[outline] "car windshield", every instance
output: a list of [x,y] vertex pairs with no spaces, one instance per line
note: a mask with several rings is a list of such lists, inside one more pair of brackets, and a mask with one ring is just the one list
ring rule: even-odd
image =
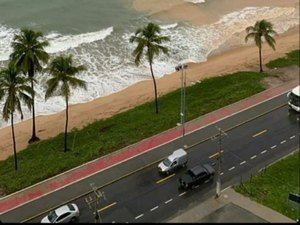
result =
[[167,167],[169,167],[172,162],[167,158],[163,160],[163,164]]
[[58,216],[57,215],[55,212],[56,211],[51,211],[48,216],[49,221],[52,223],[55,221]]
[[71,204],[66,205],[68,206],[71,211],[75,211],[75,209],[73,205]]
[[300,97],[296,95],[292,92],[291,91],[290,98],[290,102],[294,105],[298,107],[300,107]]

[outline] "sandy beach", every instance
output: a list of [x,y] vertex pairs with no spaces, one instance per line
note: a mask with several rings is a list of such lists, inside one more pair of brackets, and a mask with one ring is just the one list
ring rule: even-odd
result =
[[[95,120],[107,118],[118,113],[125,111],[147,101],[153,100],[154,96],[152,80],[147,80],[135,84],[119,92],[85,103],[70,106],[69,111],[69,130],[76,128],[81,128]],[[205,78],[230,73],[237,71],[250,70],[259,71],[258,48],[253,44],[249,44],[224,51],[210,56],[206,62],[200,63],[189,64],[187,71],[187,85],[191,85],[195,81]],[[266,44],[263,45],[263,62],[265,63],[276,58],[285,56],[286,53],[292,50],[299,49],[299,27],[290,30],[276,37],[276,51],[274,51]],[[36,127],[38,137],[44,140],[63,132],[65,120],[65,111],[51,115],[36,117]],[[180,87],[180,83],[181,72],[174,72],[173,74],[167,75],[157,80],[158,94],[161,96]],[[15,124],[15,131],[18,151],[26,148],[27,142],[31,136],[32,120],[30,119]],[[11,132],[11,127],[9,126],[0,130],[0,160],[4,160],[9,156],[13,154]],[[185,13],[185,15],[176,8],[176,4],[181,4],[179,0],[168,0],[159,6],[163,8],[165,4],[175,4],[175,10],[170,10],[163,15],[171,17],[174,19],[182,19],[188,15],[190,21],[198,21],[197,12]],[[134,2],[133,7],[141,11],[153,9],[152,13],[162,14],[157,8],[159,0],[139,0]],[[300,5],[294,0],[286,0],[284,1],[271,1],[281,6],[292,6],[294,7]],[[253,5],[260,4],[258,0],[253,0]],[[243,6],[239,3],[236,3],[238,8]],[[232,0],[235,2],[244,2],[239,0]],[[267,71],[266,67],[263,68]]]

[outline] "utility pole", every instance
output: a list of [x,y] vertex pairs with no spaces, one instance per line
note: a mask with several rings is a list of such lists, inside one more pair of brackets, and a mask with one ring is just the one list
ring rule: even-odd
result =
[[187,66],[186,64],[181,64],[175,67],[176,72],[181,70],[181,110],[180,114],[182,131],[182,145],[184,146],[185,127],[184,125],[185,121],[185,94],[186,86],[186,73],[185,68],[186,70]]
[[93,209],[94,219],[95,219],[95,223],[101,223],[102,221],[100,214],[97,209],[97,207],[99,204],[102,197],[106,202],[106,198],[104,192],[100,191],[95,184],[96,183],[90,183],[90,185],[93,191],[94,195],[89,195],[89,196],[85,198],[85,200],[91,210]]
[[215,140],[217,139],[219,144],[219,149],[217,155],[217,174],[216,191],[216,196],[214,197],[218,198],[220,196],[221,188],[221,167],[222,159],[221,159],[223,151],[222,148],[222,140],[227,134],[220,128],[216,127],[219,131],[219,133],[210,139]]

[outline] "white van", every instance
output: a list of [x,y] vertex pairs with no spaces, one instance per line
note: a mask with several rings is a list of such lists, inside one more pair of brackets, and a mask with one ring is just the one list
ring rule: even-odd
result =
[[187,152],[183,149],[182,148],[175,150],[175,151],[161,162],[159,163],[158,167],[159,173],[166,174],[168,174],[172,172],[176,169],[180,167],[185,167],[187,164]]
[[291,90],[293,91],[288,92],[287,96],[288,98],[288,103],[289,107],[295,110],[295,111],[300,112],[300,85],[299,85],[293,89]]

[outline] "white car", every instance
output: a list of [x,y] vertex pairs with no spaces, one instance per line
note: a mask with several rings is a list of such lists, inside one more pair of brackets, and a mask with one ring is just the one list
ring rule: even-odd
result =
[[50,211],[50,213],[45,217],[41,220],[41,223],[63,223],[74,222],[78,219],[80,212],[79,214],[79,209],[77,205],[73,203],[71,203],[62,206],[54,210]]

